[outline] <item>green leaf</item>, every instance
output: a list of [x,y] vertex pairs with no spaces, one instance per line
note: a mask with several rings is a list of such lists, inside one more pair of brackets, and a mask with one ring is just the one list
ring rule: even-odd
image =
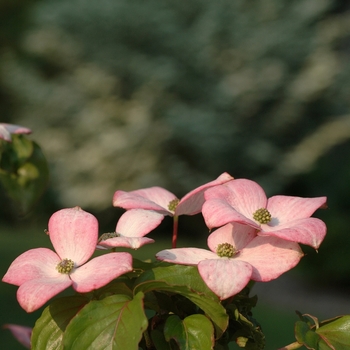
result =
[[299,343],[304,345],[309,349],[316,349],[318,348],[318,344],[321,338],[313,331],[312,331],[307,323],[303,321],[297,321],[295,324],[295,336],[297,340]]
[[155,345],[156,350],[172,350],[170,344],[165,340],[164,333],[157,329],[151,331],[151,337],[154,347]]
[[122,294],[129,296],[131,300],[133,296],[134,295],[132,291],[123,279],[122,275],[119,280],[114,280],[105,286],[100,288],[100,289],[93,291],[94,298],[101,299],[111,295]]
[[36,321],[31,340],[32,344],[32,349],[40,350],[53,349],[58,350],[63,348],[62,341],[63,335],[67,325],[82,307],[87,304],[89,300],[82,296],[70,296],[54,300],[51,305],[45,308],[40,318]]
[[67,327],[64,336],[64,348],[72,350],[119,349],[137,350],[144,331],[146,330],[148,323],[143,307],[143,293],[139,293],[132,299],[127,295],[115,295],[109,296],[101,300],[95,300],[86,305],[72,320]]
[[49,179],[49,172],[48,165],[39,145],[32,141],[23,138],[14,138],[13,141],[6,149],[10,154],[2,154],[0,170],[0,181],[9,197],[13,200],[21,215],[23,215],[30,211],[46,189]]
[[182,321],[178,316],[174,315],[170,316],[167,320],[164,327],[164,332],[165,338],[168,342],[172,339],[174,339],[181,350],[207,350],[213,349],[214,343],[214,331],[212,323],[203,315],[196,314],[187,317]]
[[321,336],[324,342],[332,346],[337,350],[345,350],[350,348],[350,315],[346,315],[335,319],[333,321],[329,321],[323,322],[320,326],[315,332]]
[[200,276],[196,267],[180,265],[170,265],[172,266],[159,267],[149,270],[144,273],[136,280],[134,292],[135,294],[141,291],[145,293],[156,290],[157,291],[164,291],[172,293],[177,293],[189,299],[201,309],[205,312],[205,314],[214,322],[217,338],[221,336],[228,326],[228,316],[218,297],[207,287]]
[[136,280],[135,285],[144,282],[155,280],[161,280],[171,285],[189,286],[191,288],[214,300],[218,300],[218,298],[207,286],[202,279],[198,272],[197,267],[193,266],[189,266],[173,264],[172,265],[160,266],[150,269],[146,271]]
[[35,143],[23,135],[12,135],[12,142],[11,146],[12,146],[16,153],[16,157],[18,162],[22,162],[31,157],[34,151],[34,147]]

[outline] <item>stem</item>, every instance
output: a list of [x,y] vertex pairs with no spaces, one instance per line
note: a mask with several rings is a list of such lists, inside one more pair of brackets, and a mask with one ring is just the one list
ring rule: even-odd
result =
[[145,341],[147,349],[151,349],[152,347],[152,343],[151,339],[147,330],[143,333],[143,334]]
[[288,345],[282,348],[278,349],[279,350],[292,350],[297,349],[303,346],[303,344],[298,343],[300,342],[295,342],[293,343]]
[[173,220],[173,229],[172,244],[172,248],[176,248],[177,241],[178,225],[178,216],[174,215]]

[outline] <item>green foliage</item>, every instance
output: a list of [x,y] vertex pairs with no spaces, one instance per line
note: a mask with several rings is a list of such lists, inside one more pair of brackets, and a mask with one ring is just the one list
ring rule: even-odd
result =
[[68,324],[75,315],[83,306],[87,304],[88,299],[82,296],[71,296],[69,297],[65,297],[55,301],[43,311],[42,316],[37,321],[33,331],[31,340],[33,349],[47,349],[48,344],[52,349],[63,349],[62,338]]
[[25,215],[32,209],[47,187],[49,179],[49,174],[48,165],[39,145],[23,136],[19,135],[13,135],[12,143],[1,140],[0,177],[0,181],[6,193],[14,202],[14,208],[18,211],[20,215]]
[[[216,328],[217,336],[220,337],[225,330],[228,324],[228,318],[225,310],[221,305],[218,298],[205,284],[200,276],[196,267],[177,265],[173,265],[165,267],[158,267],[145,271],[136,281],[135,292],[141,291],[145,292],[153,290],[160,291],[166,291],[170,293],[175,292],[187,298],[204,311],[212,320]],[[172,306],[174,301],[168,304],[171,308],[171,310],[177,310],[177,306]],[[175,304],[179,301],[175,300]]]
[[[295,335],[298,343],[303,344],[307,349],[320,350],[345,350],[349,348],[350,344],[350,315],[343,316],[339,316],[333,319],[327,320],[320,323],[318,321],[314,316],[298,314],[301,320],[296,322],[295,329]],[[312,319],[314,323],[310,322]]]
[[132,349],[182,350],[199,349],[228,349],[229,344],[233,342],[248,350],[264,349],[264,338],[252,315],[252,309],[256,303],[256,298],[249,298],[249,287],[236,296],[222,302],[205,286],[196,267],[176,265],[144,263],[135,260],[135,271],[114,281],[97,291],[78,296],[62,297],[55,300],[43,311],[42,315],[37,321],[33,330],[32,341],[33,348],[38,350],[50,348],[59,349],[100,349],[104,348],[117,349],[123,348]]
[[[212,323],[203,315],[197,315],[199,314],[187,316],[183,321],[178,316],[174,315],[167,318],[164,327],[164,335],[167,342],[170,342],[171,338],[175,340],[180,350],[200,349],[207,350],[213,349],[214,343],[214,329]],[[159,350],[163,350],[160,347]]]
[[143,307],[143,294],[139,293],[132,299],[124,295],[119,294],[110,296],[98,301],[92,301],[81,310],[67,327],[64,338],[64,347],[71,349],[92,349],[101,348],[122,349],[120,348],[138,349],[138,345],[147,326],[147,320],[144,314]]

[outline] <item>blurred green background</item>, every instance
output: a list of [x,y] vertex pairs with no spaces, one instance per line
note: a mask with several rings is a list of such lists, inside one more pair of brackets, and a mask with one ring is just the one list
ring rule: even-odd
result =
[[[103,0],[92,2],[73,0],[0,0],[0,121],[23,125],[33,130],[31,138],[40,144],[49,162],[51,177],[47,191],[32,213],[21,219],[2,191],[0,195],[1,271],[2,276],[13,259],[27,249],[50,244],[43,233],[50,215],[57,209],[79,205],[100,218],[101,232],[113,229],[120,211],[111,206],[113,192],[118,189],[129,190],[156,185],[165,187],[180,197],[193,188],[215,178],[225,170],[235,177],[249,178],[261,183],[268,195],[283,194],[309,197],[327,195],[329,208],[315,213],[328,225],[328,234],[318,253],[305,248],[306,255],[291,276],[297,275],[322,290],[334,289],[338,292],[349,293],[350,279],[348,218],[350,207],[350,2],[337,0],[225,0],[217,1]],[[27,315],[19,307],[15,298],[16,287],[1,284],[1,323],[20,323],[31,325],[39,314]],[[202,243],[207,234],[198,217],[183,222],[184,237]],[[282,307],[264,309],[264,301],[261,297],[260,323],[273,324],[275,337],[276,317],[281,328],[278,332],[283,337]],[[0,331],[0,343],[11,341],[8,331]],[[292,313],[286,324],[291,333],[296,316]],[[266,346],[273,349],[293,341],[293,333],[287,342]],[[17,349],[14,341],[4,348]]]

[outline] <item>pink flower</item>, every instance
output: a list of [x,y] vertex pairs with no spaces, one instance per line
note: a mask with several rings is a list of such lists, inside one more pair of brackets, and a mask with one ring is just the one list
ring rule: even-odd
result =
[[117,247],[122,247],[136,249],[146,244],[153,243],[155,240],[145,237],[143,237],[160,224],[164,217],[162,214],[153,211],[140,209],[132,209],[125,212],[120,218],[116,226],[116,229],[114,233],[109,233],[102,235],[97,246],[98,249],[107,249]]
[[0,139],[6,140],[6,141],[10,142],[12,141],[11,134],[30,134],[31,132],[31,130],[27,128],[17,125],[4,123],[0,123]]
[[207,190],[205,194],[206,201],[203,206],[202,213],[206,223],[209,228],[218,227],[230,222],[235,222],[248,225],[258,230],[259,235],[280,237],[279,238],[308,245],[317,249],[320,245],[324,238],[326,233],[326,226],[322,220],[310,217],[318,208],[325,207],[326,197],[305,198],[279,195],[267,199],[265,192],[258,184],[253,181],[245,179],[237,179],[220,186]]
[[221,300],[226,299],[240,292],[247,284],[251,280],[266,282],[276,278],[296,265],[303,255],[302,251],[297,243],[287,241],[274,237],[266,237],[256,236],[256,232],[254,228],[236,223],[228,224],[218,229],[208,236],[208,246],[210,250],[195,248],[180,248],[163,250],[156,254],[157,259],[168,262],[187,265],[198,265],[198,269],[199,273],[207,285]]
[[224,173],[215,180],[205,184],[191,191],[180,200],[172,193],[161,187],[153,187],[127,192],[119,190],[114,193],[113,200],[113,205],[116,207],[120,207],[126,209],[137,209],[152,210],[162,214],[163,215],[175,216],[184,215],[195,215],[201,211],[204,200],[204,191],[211,187],[222,184],[233,179],[228,173]]
[[43,305],[51,298],[70,286],[80,293],[85,293],[100,288],[119,276],[132,270],[132,256],[128,253],[111,253],[94,258],[87,262],[94,252],[98,237],[98,221],[92,214],[86,212],[78,207],[67,209],[63,209],[53,214],[48,222],[48,234],[56,252],[46,248],[38,248],[27,251],[14,260],[2,280],[7,283],[19,286],[17,293],[17,299],[22,308],[29,312],[35,311]]
[[6,328],[10,330],[12,334],[18,341],[20,343],[25,347],[29,349],[31,348],[31,340],[32,328],[30,327],[22,326],[14,324],[6,324],[2,327],[6,329]]

